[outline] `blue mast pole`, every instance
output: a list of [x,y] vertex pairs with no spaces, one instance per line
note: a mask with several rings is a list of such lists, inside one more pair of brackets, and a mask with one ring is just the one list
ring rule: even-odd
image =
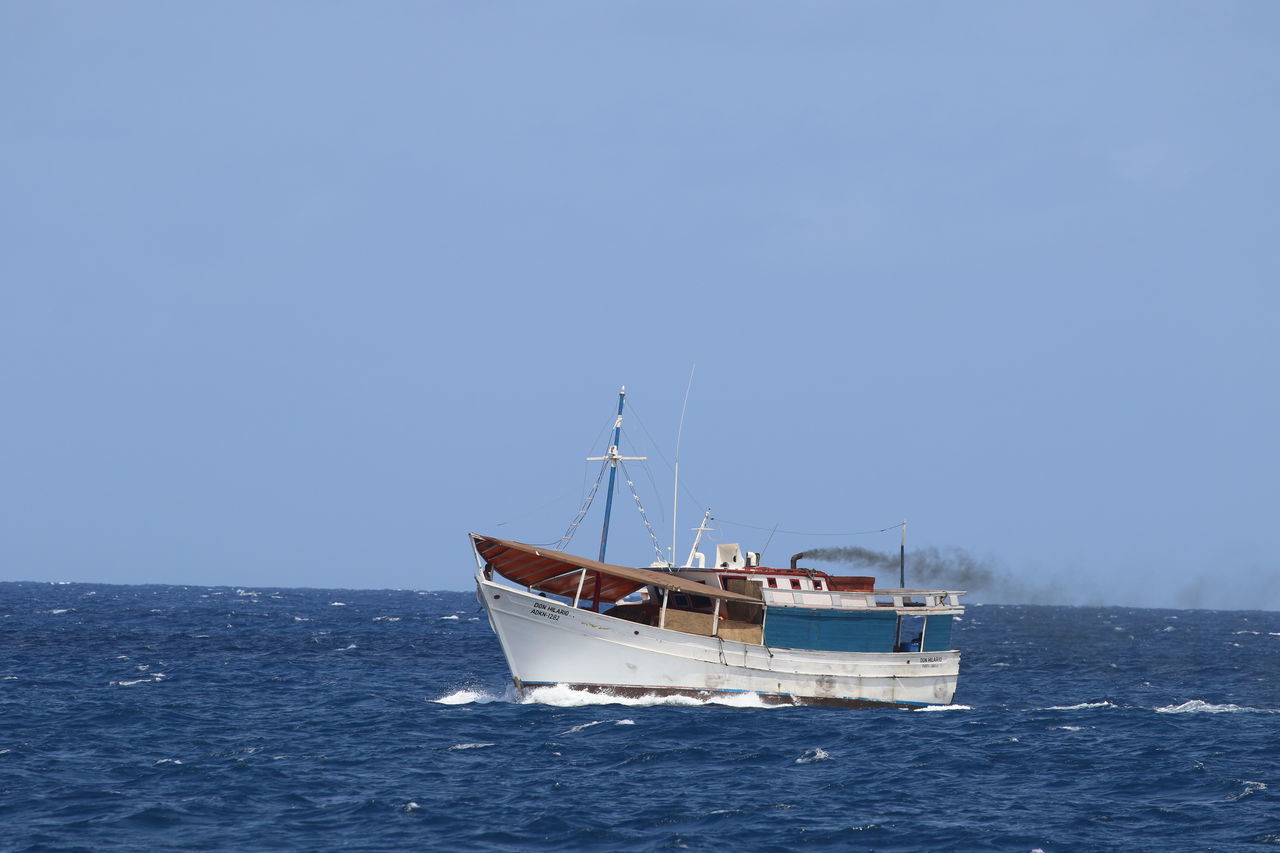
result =
[[619,394],[618,409],[612,441],[607,458],[610,463],[610,469],[603,525],[598,558],[599,563],[605,561],[607,539],[609,528],[618,462],[620,458],[618,449],[625,397],[625,386],[622,386]]

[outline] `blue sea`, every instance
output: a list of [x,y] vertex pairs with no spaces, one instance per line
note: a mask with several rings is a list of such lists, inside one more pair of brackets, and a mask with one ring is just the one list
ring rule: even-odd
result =
[[972,605],[954,635],[965,654],[956,705],[927,710],[762,707],[749,695],[727,703],[615,701],[548,688],[525,702],[513,699],[498,645],[471,593],[0,583],[0,848],[7,851],[136,850],[444,850],[1045,851],[1280,851],[1280,612]]

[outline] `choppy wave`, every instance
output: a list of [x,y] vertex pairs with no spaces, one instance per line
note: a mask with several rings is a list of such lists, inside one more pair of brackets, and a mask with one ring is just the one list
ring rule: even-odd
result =
[[1191,700],[1180,704],[1154,708],[1157,713],[1232,713],[1236,712],[1257,713],[1276,713],[1273,710],[1239,706],[1234,704],[1214,704],[1199,700]]
[[502,694],[496,694],[490,691],[464,688],[432,700],[436,704],[451,705],[487,704],[494,702],[510,701],[509,697]]
[[567,730],[559,734],[564,735],[569,735],[578,733],[599,725],[613,724],[614,725],[634,725],[634,720],[625,719],[623,720],[598,720],[574,726]]
[[[1280,614],[1183,611],[1172,633],[1167,610],[982,606],[954,630],[965,657],[954,705],[928,707],[929,718],[890,709],[770,706],[755,694],[630,698],[543,687],[517,698],[497,643],[470,593],[198,589],[0,584],[0,691],[10,735],[0,743],[0,766],[14,784],[0,788],[7,849],[248,850],[434,848],[497,851],[716,849],[730,839],[751,849],[904,853],[922,850],[1163,850],[1194,822],[1196,849],[1237,850],[1277,838],[1272,808],[1280,749],[1276,736],[1275,636],[1235,635],[1238,630],[1280,635]],[[1243,646],[1223,656],[1223,643],[1235,639]],[[751,711],[787,707],[782,716]]]
[[735,708],[772,709],[795,706],[766,703],[759,694],[749,692],[714,694],[706,698],[677,695],[646,694],[637,696],[628,696],[605,692],[594,692],[575,689],[563,684],[557,684],[527,689],[524,696],[519,700],[522,704],[536,704],[567,708],[600,705],[618,705],[632,707],[651,707],[662,706],[677,707],[722,706]]
[[1266,790],[1268,786],[1265,782],[1244,780],[1238,780],[1242,786],[1242,790],[1234,795],[1227,798],[1228,801],[1238,801],[1254,794],[1260,791]]

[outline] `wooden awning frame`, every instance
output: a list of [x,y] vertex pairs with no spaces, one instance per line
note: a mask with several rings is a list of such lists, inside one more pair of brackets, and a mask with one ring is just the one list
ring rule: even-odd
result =
[[571,599],[581,598],[597,602],[615,602],[640,589],[650,586],[691,595],[764,606],[760,599],[706,585],[666,572],[608,564],[547,548],[471,533],[473,545],[482,561],[503,577],[518,585]]

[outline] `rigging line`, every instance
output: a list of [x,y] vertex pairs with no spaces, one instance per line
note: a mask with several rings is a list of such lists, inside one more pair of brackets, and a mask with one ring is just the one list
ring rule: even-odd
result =
[[[659,446],[648,430],[643,420],[638,413],[634,404],[629,403],[629,410],[641,427],[648,439],[653,452],[666,466],[668,470],[674,473],[674,466],[662,453]],[[679,484],[680,492],[696,504],[702,506],[708,505],[699,499],[689,488],[686,480],[682,479]],[[655,494],[658,491],[655,486]]]
[[[653,476],[653,472],[648,464],[644,464],[644,460],[636,460],[641,462],[641,467],[649,481],[652,489],[655,495],[660,495],[660,491]],[[660,519],[665,522],[666,518],[665,511],[665,506],[659,496],[658,501]],[[645,435],[650,439],[650,447],[642,447],[638,444],[636,448],[647,453],[652,447],[652,439],[646,431]],[[629,437],[630,434],[625,427],[621,430],[621,437]],[[634,410],[630,413],[634,415]]]
[[[644,471],[649,481],[655,496],[661,495],[653,476],[650,466],[643,464],[641,466]],[[660,497],[657,497],[659,509],[659,516],[661,521],[666,522],[665,510],[665,506]]]
[[[600,447],[601,437],[614,427],[616,416],[613,416],[607,421],[596,434],[589,446],[587,453],[595,453],[596,449]],[[605,444],[606,451],[609,444]]]
[[722,524],[764,531],[771,530],[791,535],[816,536],[848,536],[877,534],[899,529],[903,526],[901,522],[880,529],[850,532],[832,532],[828,533],[782,530],[776,526],[772,527],[760,526],[728,521],[716,516],[715,520]]
[[[665,562],[656,534],[637,493],[632,479],[622,461],[618,463],[647,530],[658,561]],[[670,564],[674,565],[674,556]]]
[[[575,491],[572,486],[558,495],[535,507],[512,516],[506,520],[495,523],[494,527],[501,527],[540,511],[555,503],[559,503],[568,495]],[[583,486],[578,490],[580,494],[585,490],[585,476]]]
[[672,469],[672,465],[662,453],[658,444],[653,438],[646,425],[640,415],[634,403],[629,404],[629,412],[640,425],[654,453],[662,460],[669,470]]
[[775,525],[771,532],[769,537],[766,541],[765,546],[760,550],[761,557],[768,548],[768,547],[777,531],[779,525]]
[[605,471],[608,465],[607,458],[602,463],[595,482],[590,491],[585,497],[582,505],[578,513],[557,542],[558,544],[557,550],[564,550],[570,543],[577,529],[587,514],[597,493]]

